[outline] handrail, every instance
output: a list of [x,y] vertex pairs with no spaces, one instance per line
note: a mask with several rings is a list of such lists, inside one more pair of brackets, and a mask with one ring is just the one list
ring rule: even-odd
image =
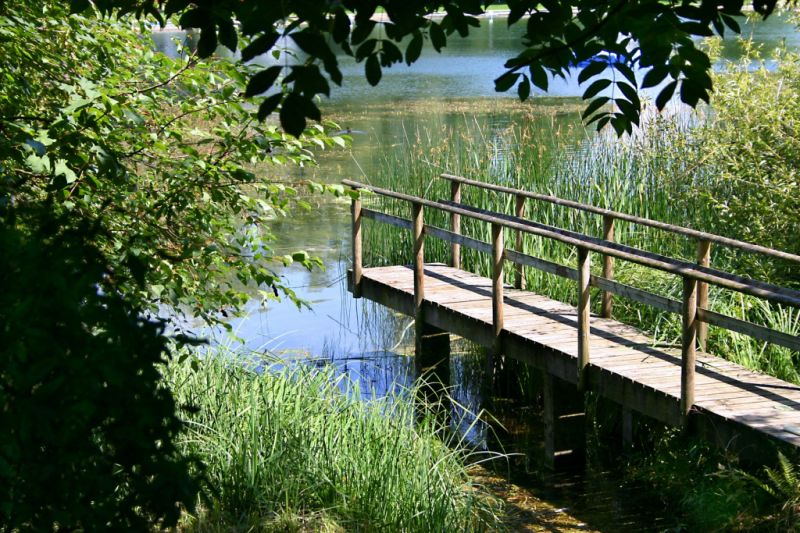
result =
[[341,184],[358,189],[365,189],[380,195],[419,204],[424,206],[490,223],[496,223],[505,227],[548,238],[635,263],[652,268],[708,283],[739,292],[766,299],[774,303],[784,304],[800,308],[800,291],[789,289],[727,273],[685,261],[671,258],[619,244],[542,224],[529,222],[524,223],[508,220],[506,216],[491,216],[467,209],[349,180],[343,180]]
[[606,216],[679,234],[694,238],[769,256],[793,262],[800,263],[800,255],[793,254],[746,242],[688,228],[598,207],[552,196],[479,181],[444,173],[438,176],[443,179],[498,192],[508,193],[588,212]]

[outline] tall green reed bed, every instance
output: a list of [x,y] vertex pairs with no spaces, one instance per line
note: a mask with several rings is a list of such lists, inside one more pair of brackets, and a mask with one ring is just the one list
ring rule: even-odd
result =
[[166,381],[180,404],[196,407],[188,415],[188,429],[181,444],[185,452],[198,455],[205,464],[210,496],[204,515],[187,520],[187,529],[200,531],[221,530],[237,524],[259,530],[296,529],[311,521],[313,530],[382,531],[481,531],[497,527],[496,503],[470,481],[464,466],[471,456],[458,442],[448,441],[436,416],[420,416],[414,405],[414,391],[364,403],[356,385],[329,372],[304,366],[270,367],[258,373],[243,366],[242,354],[228,354],[221,348],[214,355],[171,362],[166,371]]
[[[698,167],[702,164],[702,147],[694,140],[688,119],[654,117],[636,137],[619,139],[612,135],[589,133],[579,126],[579,117],[557,118],[545,109],[537,111],[499,130],[477,120],[464,119],[463,124],[433,131],[424,129],[410,132],[404,144],[381,150],[376,173],[368,177],[370,183],[435,200],[450,198],[450,183],[436,177],[443,172],[587,203],[647,218],[715,232],[717,216],[697,190]],[[709,334],[709,351],[789,381],[800,382],[796,353],[712,327]],[[800,317],[796,311],[766,304],[760,300],[713,288],[709,297],[712,310],[779,329],[791,334],[800,334]],[[696,242],[649,227],[616,221],[615,240],[645,250],[693,261],[696,253]],[[681,317],[615,297],[614,317],[651,333],[657,343],[679,346]],[[368,265],[410,262],[412,246],[409,232],[369,221],[365,229],[365,260]],[[527,218],[538,222],[602,237],[602,217],[542,202],[527,201]],[[615,264],[615,280],[680,300],[682,285],[678,277],[619,260]],[[525,270],[527,288],[571,304],[577,302],[574,282],[529,268]],[[576,250],[557,242],[529,235],[524,237],[523,252],[569,266],[576,265]],[[475,207],[514,214],[514,197],[463,186],[462,201]],[[744,275],[751,275],[746,258],[717,246],[712,250],[712,266]],[[490,257],[462,247],[463,268],[489,276]],[[426,261],[449,261],[449,243],[430,238],[426,240]],[[489,224],[462,218],[462,233],[489,243]],[[411,207],[402,202],[374,197],[366,201],[408,219]],[[426,224],[449,228],[447,214],[428,209],[425,214]],[[592,269],[594,274],[601,274],[602,261],[595,253]],[[515,238],[507,231],[506,246],[511,246]],[[511,282],[513,269],[508,266],[506,281]],[[599,304],[599,293],[594,292],[594,305]]]

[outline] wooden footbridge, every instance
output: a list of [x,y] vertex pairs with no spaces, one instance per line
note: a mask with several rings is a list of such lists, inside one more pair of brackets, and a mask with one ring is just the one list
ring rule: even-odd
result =
[[[491,354],[514,358],[540,369],[545,380],[546,451],[550,460],[565,450],[559,450],[558,424],[582,410],[581,391],[590,390],[623,406],[623,431],[630,431],[630,415],[632,411],[702,434],[719,445],[752,452],[765,436],[782,446],[800,447],[800,387],[748,369],[705,352],[708,324],[799,351],[800,337],[710,311],[708,307],[708,285],[713,285],[787,306],[800,307],[800,292],[709,267],[711,243],[800,264],[800,256],[660,222],[553,197],[443,174],[441,178],[451,182],[451,199],[435,201],[350,181],[344,185],[411,204],[411,220],[362,206],[360,197],[352,200],[353,262],[349,286],[355,297],[365,297],[416,318],[417,352],[422,351],[426,333],[431,327],[456,334],[491,348]],[[612,318],[613,294],[683,316],[681,349],[655,347],[647,335]],[[362,220],[366,218],[412,231],[413,264],[364,269],[362,265]],[[697,241],[697,263],[656,254],[614,242],[614,225],[617,220],[653,227]],[[604,235],[598,238],[524,219],[527,201],[546,202],[603,216]],[[614,260],[625,260],[681,277],[683,286],[682,302],[614,281]],[[577,282],[577,308],[524,290],[522,267],[531,267]],[[521,253],[524,234],[532,234],[576,247],[577,269]],[[461,189],[467,185],[516,197],[515,217],[461,204]],[[490,254],[493,278],[488,279],[460,269],[461,246]],[[424,243],[426,236],[451,242],[451,264],[425,264]],[[461,234],[462,216],[491,225],[491,243],[477,240]],[[424,210],[438,210],[449,213],[450,229],[424,224]],[[599,317],[590,313],[590,286],[603,291]],[[504,285],[505,262],[515,264],[514,288]],[[589,273],[593,253],[602,259],[602,277]],[[513,230],[515,249],[507,247],[503,233]],[[560,387],[561,397],[551,396]]]

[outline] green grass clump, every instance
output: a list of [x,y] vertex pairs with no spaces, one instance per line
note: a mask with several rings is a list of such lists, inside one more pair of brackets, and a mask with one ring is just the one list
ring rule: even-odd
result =
[[188,429],[181,444],[186,453],[198,455],[206,467],[210,496],[204,516],[193,518],[190,529],[208,531],[226,528],[217,524],[244,524],[259,530],[400,531],[480,531],[496,527],[493,500],[471,483],[464,467],[470,453],[453,442],[449,447],[442,438],[446,434],[436,416],[421,416],[415,408],[414,391],[363,403],[356,385],[327,371],[304,366],[270,367],[259,373],[242,366],[242,357],[227,357],[220,353],[200,359],[192,358],[170,364],[165,377],[179,404],[196,407],[188,415]]

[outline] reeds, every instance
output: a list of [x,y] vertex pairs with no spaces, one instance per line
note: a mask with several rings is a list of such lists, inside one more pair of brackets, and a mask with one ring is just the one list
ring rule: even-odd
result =
[[188,429],[182,442],[184,452],[198,455],[205,464],[210,496],[205,516],[194,519],[188,529],[203,530],[216,529],[203,524],[246,522],[252,528],[269,530],[295,516],[294,522],[310,520],[326,524],[325,528],[353,531],[482,531],[496,526],[495,503],[471,482],[464,467],[471,457],[466,448],[451,440],[436,416],[420,413],[414,390],[364,402],[358,386],[333,373],[303,365],[276,367],[257,373],[242,366],[243,354],[229,354],[219,347],[212,355],[172,362],[166,372],[166,381],[180,404],[195,408],[187,415]]

